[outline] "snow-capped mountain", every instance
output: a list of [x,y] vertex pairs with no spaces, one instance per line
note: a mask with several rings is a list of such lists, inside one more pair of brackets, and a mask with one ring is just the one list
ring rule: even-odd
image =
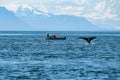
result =
[[13,12],[8,10],[4,7],[0,7],[0,25],[1,29],[6,30],[4,29],[9,29],[10,31],[11,27],[15,29],[20,29],[22,26],[24,29],[25,23],[20,20]]
[[[110,29],[117,29],[115,28],[120,27],[120,10],[119,10],[120,8],[119,3],[120,5],[120,0],[95,0],[97,1],[91,0],[84,0],[78,1],[76,0],[75,2],[71,2],[72,4],[77,5],[79,6],[74,6],[70,4],[70,1],[65,1],[64,1],[64,5],[65,3],[66,2],[66,5],[68,6],[60,6],[59,4],[54,7],[52,7],[53,9],[52,13],[51,11],[52,14],[63,15],[71,15],[79,17],[83,17],[90,21],[93,24],[98,26],[102,28],[108,29],[112,28]],[[54,4],[58,2],[57,1],[55,2],[54,3]],[[44,12],[45,10],[43,9],[42,11]],[[48,10],[49,12],[49,8],[47,8]],[[36,12],[38,12],[37,10]],[[62,5],[62,2],[61,3]]]
[[[12,12],[7,10],[7,9],[4,8],[4,11],[1,11],[4,13],[6,10],[5,16],[6,14],[10,14],[8,13],[11,12],[11,15],[15,15],[14,16],[16,19],[11,22],[9,21],[3,21],[7,23],[8,22],[8,23],[10,22],[11,24],[11,25],[15,23],[12,23],[12,22],[17,21],[18,19],[26,23],[29,28],[43,29],[43,30],[47,29],[50,30],[54,29],[59,30],[77,30],[75,29],[80,30],[85,30],[89,28],[91,29],[89,30],[94,30],[94,29],[96,26],[91,23],[86,19],[82,17],[79,17],[67,15],[57,15],[47,14],[43,12],[38,10],[39,11],[36,13],[40,13],[38,14],[34,14],[35,11],[38,11],[35,9],[31,9],[31,10],[27,8],[23,8],[21,7],[15,12],[17,13],[12,13]],[[9,16],[9,20],[10,19],[14,19],[13,18],[13,16],[11,16],[11,18]],[[22,24],[18,21],[17,25]],[[7,19],[8,17],[4,17]]]
[[[95,0],[97,1],[91,0],[80,0],[71,1],[71,2],[68,0],[64,1],[55,1],[48,4],[45,0],[45,2],[39,1],[42,3],[46,3],[42,5],[35,5],[33,4],[29,5],[29,3],[25,4],[19,4],[5,5],[6,8],[14,13],[14,15],[22,21],[24,22],[30,27],[39,29],[39,28],[44,26],[44,29],[49,28],[47,29],[51,29],[55,28],[58,29],[58,30],[63,28],[67,30],[68,28],[71,30],[91,30],[95,29],[95,30],[99,28],[99,30],[102,29],[120,29],[120,14],[119,7],[120,1],[118,0]],[[53,4],[55,5],[52,5]],[[63,4],[65,5],[62,5]]]
[[24,5],[26,4],[22,5],[19,5],[15,13],[17,16],[27,16],[40,15],[48,15],[42,11],[35,8],[30,5]]

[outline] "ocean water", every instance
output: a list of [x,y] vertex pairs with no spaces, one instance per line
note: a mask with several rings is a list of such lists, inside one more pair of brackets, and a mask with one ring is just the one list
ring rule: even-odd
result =
[[[4,31],[0,32],[0,80],[120,80],[120,32],[71,32],[65,31],[61,32],[53,31],[36,31],[38,32],[32,31],[23,32],[21,31]],[[46,35],[47,33],[52,34],[58,34],[61,36],[67,36],[67,40],[45,40]],[[92,41],[90,46],[85,40],[79,39],[77,38],[81,36],[96,36],[97,38]]]

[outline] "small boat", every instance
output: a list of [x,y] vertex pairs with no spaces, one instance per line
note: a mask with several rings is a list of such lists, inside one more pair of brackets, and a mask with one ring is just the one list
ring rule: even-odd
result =
[[60,37],[52,38],[48,37],[50,38],[46,38],[46,40],[65,40],[67,38],[65,37]]
[[48,36],[44,39],[49,40],[65,40],[66,39],[66,35],[65,37],[58,37],[54,35],[49,36],[49,34],[46,35]]

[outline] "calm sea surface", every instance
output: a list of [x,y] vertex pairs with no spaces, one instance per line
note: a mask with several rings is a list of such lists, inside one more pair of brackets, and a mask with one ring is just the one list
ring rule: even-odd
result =
[[[75,32],[65,31],[61,32],[53,31],[29,31],[25,32],[19,31],[1,31],[0,34],[0,80],[120,80],[120,32]],[[65,40],[45,40],[46,35],[47,33],[52,34],[57,34],[60,36],[65,36],[68,38]],[[96,36],[97,38],[92,41],[90,46],[85,40],[79,39],[77,38],[81,36]]]

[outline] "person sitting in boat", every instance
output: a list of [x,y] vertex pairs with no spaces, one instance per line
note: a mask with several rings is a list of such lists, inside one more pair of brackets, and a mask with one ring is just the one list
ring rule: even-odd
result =
[[47,40],[65,40],[66,39],[66,35],[65,37],[58,37],[57,38],[58,34],[55,34],[51,35],[47,34],[46,37]]
[[47,38],[56,38],[56,35],[55,34],[50,36],[51,35],[47,34]]
[[55,34],[50,36],[53,38],[56,38],[56,35]]
[[47,38],[57,38],[58,34],[55,34],[51,35],[47,34]]

